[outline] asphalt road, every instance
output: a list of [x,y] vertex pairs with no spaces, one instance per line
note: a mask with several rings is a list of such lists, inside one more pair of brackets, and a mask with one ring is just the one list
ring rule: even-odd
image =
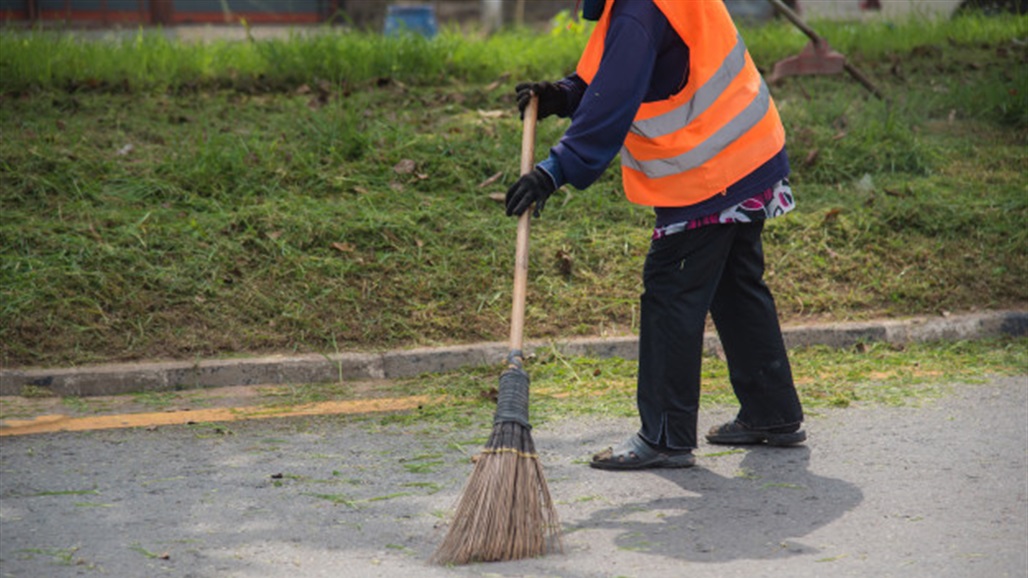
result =
[[[533,433],[564,528],[564,553],[537,559],[446,568],[427,564],[471,470],[469,459],[488,432],[372,416],[314,416],[0,437],[0,575],[24,577],[113,576],[122,577],[464,577],[468,576],[643,577],[1017,577],[1028,576],[1028,375],[974,384],[951,384],[946,395],[917,407],[855,407],[817,411],[808,421],[809,443],[794,449],[700,447],[698,466],[687,470],[606,473],[585,466],[588,456],[635,430],[633,419],[567,419],[537,425]],[[703,429],[731,416],[731,407],[705,411],[700,424]]]

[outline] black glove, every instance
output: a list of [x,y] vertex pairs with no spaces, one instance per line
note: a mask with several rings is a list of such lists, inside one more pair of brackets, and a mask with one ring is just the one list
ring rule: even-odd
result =
[[553,115],[566,116],[568,104],[566,95],[557,84],[549,82],[519,83],[515,88],[517,96],[518,107],[522,118],[529,102],[531,95],[535,94],[539,99],[539,104],[537,118],[541,119]]
[[547,199],[555,191],[556,186],[551,176],[541,169],[537,167],[522,177],[507,190],[505,203],[507,216],[520,216],[535,202],[534,216],[539,217]]

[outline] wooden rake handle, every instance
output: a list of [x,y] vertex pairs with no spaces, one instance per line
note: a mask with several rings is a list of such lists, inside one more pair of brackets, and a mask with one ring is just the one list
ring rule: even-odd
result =
[[[510,339],[511,356],[522,357],[525,317],[525,308],[528,273],[530,220],[534,205],[519,216],[517,231]],[[524,112],[520,172],[523,176],[534,169],[534,156],[536,125],[538,110],[538,97],[533,94]]]

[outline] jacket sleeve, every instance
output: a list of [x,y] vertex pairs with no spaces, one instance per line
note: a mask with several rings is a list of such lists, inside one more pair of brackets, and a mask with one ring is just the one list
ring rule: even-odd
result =
[[572,115],[580,104],[583,95],[587,87],[585,81],[579,77],[577,73],[572,74],[557,82],[558,87],[562,90],[566,99],[566,108],[567,114],[558,115],[565,118]]
[[[655,66],[659,41],[663,36],[665,29],[656,29],[652,22],[646,24],[634,15],[614,13],[606,38],[604,55],[599,68],[591,84],[587,85],[575,74],[561,82],[573,82],[576,77],[582,88],[581,98],[571,117],[571,124],[557,145],[551,149],[549,158],[539,165],[554,178],[558,188],[567,182],[580,189],[586,188],[602,175],[621,148],[639,107],[645,98]],[[669,26],[662,16],[654,21]]]

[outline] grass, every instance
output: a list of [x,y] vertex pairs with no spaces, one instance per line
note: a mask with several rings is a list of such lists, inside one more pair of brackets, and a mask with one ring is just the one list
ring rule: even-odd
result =
[[432,473],[444,465],[441,453],[427,456],[417,456],[409,460],[402,460],[403,468],[408,472],[414,474],[425,474]]
[[328,501],[335,505],[343,505],[353,509],[359,509],[360,507],[359,502],[345,495],[340,494],[314,493],[305,492],[301,494]]
[[[482,38],[448,31],[434,41],[326,31],[279,40],[188,44],[145,33],[120,41],[98,42],[40,32],[3,31],[0,41],[0,361],[5,367],[58,366],[157,358],[190,359],[275,352],[328,353],[503,339],[507,332],[515,225],[488,195],[502,192],[515,176],[521,134],[511,89],[520,79],[560,77],[574,64],[585,36],[561,27],[557,33],[520,30]],[[881,103],[846,76],[792,78],[773,89],[788,132],[799,209],[767,227],[768,277],[785,322],[931,314],[1023,306],[1028,298],[1028,190],[1024,154],[1028,125],[1028,17],[869,23],[816,23],[820,32],[877,82],[890,99]],[[622,199],[616,165],[591,189],[559,191],[534,227],[526,325],[531,338],[628,333],[636,329],[639,276],[652,216]],[[806,38],[782,22],[742,31],[762,69],[802,48]],[[539,126],[539,154],[558,139],[567,122],[547,119]]]
[[75,34],[57,34],[39,31],[26,34],[6,30],[0,42],[0,52],[4,53],[0,91],[9,93],[45,89],[101,90],[105,92],[231,90],[250,92],[290,88],[320,80],[333,84],[366,82],[389,78],[408,83],[433,84],[455,76],[473,82],[491,82],[501,74],[538,74],[547,69],[565,69],[576,60],[583,44],[584,35],[558,32],[546,35],[547,51],[539,50],[540,35],[525,29],[487,37],[468,37],[458,29],[447,29],[431,41],[413,34],[398,38],[338,28],[314,28],[287,38],[245,42],[215,41],[197,44],[172,40],[157,31],[146,31],[105,42],[96,42]]
[[161,554],[149,551],[139,543],[135,543],[131,545],[130,544],[129,549],[144,556],[145,558],[152,559],[168,559],[169,555],[166,553]]
[[75,545],[73,547],[63,548],[52,547],[48,548],[30,548],[18,550],[18,554],[24,559],[34,559],[37,555],[50,558],[52,563],[63,566],[85,566],[92,569],[96,566],[89,564],[80,558],[76,558],[76,554],[80,547]]
[[[917,343],[901,346],[883,343],[861,344],[844,350],[818,346],[793,349],[790,354],[794,377],[807,414],[814,415],[828,408],[894,406],[917,406],[930,403],[959,385],[974,386],[996,376],[1023,376],[1028,370],[1028,337],[952,342]],[[291,390],[290,386],[264,387],[260,398],[277,407],[374,395],[390,396],[427,395],[435,400],[409,412],[316,418],[360,421],[373,430],[401,427],[414,434],[423,430],[435,440],[441,433],[449,438],[447,444],[434,443],[421,452],[400,460],[399,465],[408,474],[426,474],[439,470],[449,454],[466,455],[485,444],[496,404],[492,401],[501,367],[477,367],[376,383],[373,391],[359,391],[330,384],[310,384],[303,395],[277,392]],[[635,363],[627,360],[565,357],[544,349],[528,365],[532,383],[532,424],[537,425],[572,416],[635,417]],[[138,396],[124,395],[104,398],[41,399],[11,398],[0,399],[0,417],[7,419],[49,414],[94,415],[99,412],[125,412],[125,402],[139,404]],[[701,405],[706,408],[736,405],[725,362],[715,356],[703,357]],[[341,484],[356,483],[335,470],[329,480],[314,480],[288,473],[273,476],[272,484],[279,487],[290,481]],[[187,426],[199,437],[208,438],[234,434],[223,424],[200,423]],[[194,391],[175,403],[178,408],[190,403],[206,405],[203,391]],[[264,438],[259,442],[273,449],[280,440]],[[87,490],[61,493],[90,494],[96,491]],[[251,405],[255,400],[248,398],[242,403]],[[146,405],[133,410],[148,411]],[[407,486],[420,487],[415,481]]]
[[[977,341],[921,343],[904,346],[874,343],[843,350],[819,346],[795,349],[790,355],[795,381],[807,412],[813,414],[823,409],[840,407],[911,406],[928,403],[946,393],[955,383],[978,384],[995,375],[1023,375],[1028,367],[1028,338],[1004,338]],[[532,382],[532,421],[534,425],[570,416],[637,417],[635,402],[636,363],[622,359],[568,358],[545,352],[533,359],[529,369]],[[381,423],[407,426],[450,427],[460,431],[486,431],[495,407],[486,394],[497,385],[497,368],[472,368],[457,372],[425,375],[396,382],[394,394],[413,393],[445,396],[445,403],[422,406],[415,412],[377,417]],[[724,360],[706,355],[703,361],[701,407],[736,405]]]
[[52,496],[79,495],[99,495],[100,492],[94,489],[88,490],[71,490],[49,491],[42,491],[32,494],[33,497]]

